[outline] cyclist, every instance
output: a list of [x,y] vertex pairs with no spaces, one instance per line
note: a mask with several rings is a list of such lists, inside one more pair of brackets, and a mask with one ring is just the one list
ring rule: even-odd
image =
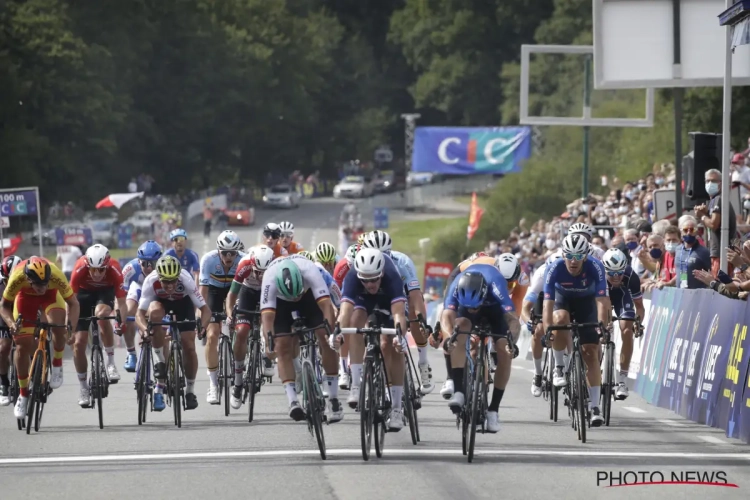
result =
[[[425,305],[421,287],[413,261],[404,253],[392,250],[392,240],[388,233],[376,229],[365,236],[362,246],[366,248],[376,248],[392,259],[401,276],[407,299],[407,313],[410,319],[415,320],[420,314],[423,318],[427,317]],[[432,370],[428,361],[428,342],[426,334],[422,331],[422,326],[415,323],[410,323],[410,332],[417,346],[419,358],[418,363],[421,382],[420,392],[425,396],[435,390],[432,381]]]
[[[212,313],[223,313],[225,309],[225,300],[235,276],[238,265],[244,254],[239,251],[241,242],[235,231],[227,230],[220,233],[217,239],[217,249],[207,253],[202,258],[200,267],[199,290],[202,296]],[[219,360],[218,345],[222,326],[218,323],[213,322],[208,325],[205,353],[209,383],[207,395],[207,403],[212,405],[219,404],[218,373]]]
[[[10,355],[12,348],[12,340],[9,328],[0,316],[0,406],[8,406],[10,403],[10,382],[8,376],[10,364]],[[12,255],[5,258],[0,265],[0,296],[5,288],[11,273],[21,261],[19,257]]]
[[186,242],[188,238],[187,232],[181,228],[173,230],[170,234],[170,239],[172,243],[172,248],[166,251],[164,255],[175,257],[180,264],[182,268],[187,270],[194,278],[197,283],[200,266],[200,259],[197,253],[191,249],[187,248]]
[[332,274],[334,280],[341,290],[342,289],[344,280],[349,271],[354,265],[354,259],[360,247],[360,244],[353,244],[348,247],[344,258],[340,259],[336,265]]
[[330,274],[334,274],[335,267],[339,260],[335,247],[331,244],[327,242],[322,242],[315,248],[315,261],[318,263]]
[[[155,263],[163,254],[162,247],[156,241],[150,240],[143,243],[138,249],[136,258],[127,263],[122,269],[123,281],[123,289],[127,292],[126,303],[126,316],[135,316],[141,293],[141,287],[146,276],[153,271]],[[137,358],[135,344],[135,323],[126,321],[124,334],[128,355],[124,367],[127,372],[136,372]]]
[[[517,338],[520,328],[513,303],[508,292],[506,280],[495,266],[488,264],[476,264],[457,276],[451,285],[444,301],[444,307],[441,317],[441,336],[448,339],[453,333],[454,327],[458,327],[461,331],[470,331],[474,325],[486,321],[494,334],[504,336],[493,341],[498,357],[497,368],[494,374],[492,397],[486,414],[487,430],[494,433],[500,429],[498,412],[510,375],[512,360],[506,335],[510,334]],[[446,346],[450,354],[452,370],[451,377],[455,385],[455,391],[449,402],[449,406],[456,413],[465,403],[464,391],[470,389],[464,387],[464,367],[466,363],[466,351],[463,347],[467,339],[463,334],[458,336],[456,344]],[[436,347],[435,341],[431,340]]]
[[[590,250],[589,255],[601,261],[605,252],[602,248],[591,244],[591,240],[595,234],[594,228],[585,223],[575,223],[568,228],[568,235],[577,235],[575,234],[583,235],[590,246]],[[562,253],[562,249],[559,249],[557,253]]]
[[264,226],[263,235],[264,244],[273,250],[275,258],[283,256],[282,248],[279,242],[281,235],[281,229],[277,223],[268,223]]
[[[344,284],[342,302],[338,320],[341,327],[365,327],[370,315],[376,311],[391,318],[382,327],[394,327],[397,323],[405,334],[407,326],[405,305],[406,299],[401,275],[393,261],[376,248],[363,248],[357,253],[354,263],[355,273],[347,273]],[[405,364],[402,352],[404,348],[399,338],[383,336],[381,340],[381,347],[389,381],[393,384],[390,389],[391,411],[386,423],[391,430],[398,431],[404,426],[403,418],[402,401]],[[351,377],[351,388],[347,402],[351,408],[357,408],[358,404],[365,349],[364,338],[358,335],[348,336]],[[338,338],[336,343],[340,343],[344,338]]]
[[314,263],[318,269],[326,285],[330,295],[330,298],[334,306],[334,307],[336,313],[340,307],[341,299],[341,293],[340,289],[329,272],[325,268],[323,265],[316,261],[314,255],[307,251],[302,251],[297,254],[304,257]]
[[641,282],[639,277],[628,264],[628,258],[622,251],[613,247],[604,254],[603,263],[606,272],[610,299],[615,312],[618,318],[622,341],[620,353],[620,369],[618,373],[618,384],[615,395],[617,400],[623,400],[628,397],[629,391],[627,383],[629,367],[633,351],[634,322],[636,314],[641,318],[645,316],[641,287]]
[[[543,318],[544,330],[553,325],[568,324],[574,319],[579,323],[594,323],[598,320],[605,328],[608,324],[609,306],[604,266],[595,258],[588,258],[589,244],[585,237],[579,234],[570,234],[563,239],[562,246],[563,258],[550,263],[547,267],[544,289]],[[591,427],[601,426],[603,420],[599,406],[601,383],[601,373],[599,363],[599,335],[595,328],[585,328],[580,330],[580,340],[589,386],[591,421]],[[552,348],[556,366],[553,377],[553,386],[562,387],[567,384],[563,371],[565,365],[564,354],[568,344],[569,333],[557,330],[552,343]]]
[[[3,292],[0,314],[13,335],[16,346],[15,366],[19,382],[20,394],[13,412],[17,419],[25,419],[27,411],[29,372],[31,358],[36,348],[33,335],[36,327],[37,313],[42,310],[42,319],[53,324],[65,324],[67,306],[67,316],[70,323],[77,324],[80,312],[79,303],[68,281],[60,269],[48,260],[35,256],[18,264],[10,275],[7,286]],[[66,328],[52,328],[51,340],[53,349],[50,386],[54,390],[63,384],[63,368],[62,363],[67,333]],[[19,315],[23,317],[23,322],[19,331],[15,322]]]
[[[298,345],[298,338],[290,335],[295,314],[304,317],[307,328],[319,325],[325,320],[333,327],[335,318],[334,311],[327,288],[315,264],[301,256],[294,255],[275,260],[264,274],[262,283],[261,318],[263,331],[269,336],[273,335],[276,343],[274,351],[278,356],[278,371],[283,383],[289,403],[289,416],[296,421],[305,420],[305,414],[298,401],[293,362],[294,352]],[[338,364],[336,352],[332,350],[327,341],[325,330],[319,329],[316,333],[329,395],[328,414],[328,423],[339,422],[343,417],[343,412],[338,399]]]
[[299,243],[293,241],[294,235],[294,225],[290,222],[284,221],[279,223],[279,227],[281,232],[281,237],[279,243],[282,255],[286,256],[296,254],[304,250],[303,246]]
[[[111,316],[116,301],[120,311],[126,311],[126,292],[122,289],[123,281],[122,274],[112,264],[108,249],[102,245],[96,244],[87,249],[85,255],[78,259],[71,275],[70,286],[76,294],[82,314],[103,317]],[[88,383],[88,365],[86,355],[88,340],[89,321],[78,320],[76,327],[73,348],[73,358],[80,386],[79,405],[85,409],[90,405],[90,389]],[[114,360],[114,341],[112,324],[109,320],[99,321],[102,342],[107,358],[107,375],[110,383],[117,383],[120,379]]]
[[[203,330],[208,325],[212,313],[198,290],[195,280],[188,270],[183,268],[174,256],[164,255],[157,261],[155,271],[145,278],[136,316],[136,323],[142,332],[148,332],[148,322],[161,322],[167,314],[174,314],[174,321],[190,321],[195,319],[196,309],[200,309],[200,318]],[[190,324],[177,327],[180,332],[183,351],[186,382],[185,404],[188,411],[197,408],[198,400],[194,393],[195,378],[198,370],[198,360],[195,348],[195,329]],[[154,411],[162,411],[165,407],[163,392],[167,375],[167,368],[164,354],[165,334],[162,326],[154,326],[152,340],[153,352],[156,362],[154,369],[154,376],[157,382],[154,397]]]
[[[252,318],[239,312],[237,319],[232,316],[235,303],[243,310],[252,311],[259,309],[261,285],[264,273],[274,259],[274,252],[269,246],[259,245],[250,248],[248,253],[239,261],[226,301],[226,313],[230,322],[236,321],[235,341],[233,346],[235,370],[235,382],[230,403],[234,409],[239,409],[242,405],[242,382],[247,346],[247,339],[252,323]],[[264,376],[271,377],[274,373],[272,361],[267,357],[266,352],[262,352],[262,357],[264,369]]]

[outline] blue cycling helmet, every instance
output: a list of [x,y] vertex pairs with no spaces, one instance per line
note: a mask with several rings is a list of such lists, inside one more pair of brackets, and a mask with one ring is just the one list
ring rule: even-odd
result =
[[152,240],[148,240],[141,245],[138,249],[137,253],[137,257],[139,260],[150,261],[155,261],[159,259],[162,255],[163,251],[161,246],[156,242]]
[[169,236],[171,241],[178,237],[184,237],[186,240],[188,237],[187,233],[184,229],[180,228],[179,228],[172,230]]
[[488,287],[486,282],[482,274],[474,272],[465,272],[459,279],[456,289],[457,298],[460,305],[465,308],[469,308],[473,309],[478,308],[483,304],[487,293]]

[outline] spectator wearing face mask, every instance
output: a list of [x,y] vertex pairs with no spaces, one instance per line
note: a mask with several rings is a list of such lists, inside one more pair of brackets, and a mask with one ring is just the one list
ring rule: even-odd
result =
[[[709,205],[703,204],[695,207],[695,212],[696,216],[708,230],[708,238],[711,262],[711,273],[715,279],[720,268],[721,244],[721,213],[724,204],[721,198],[721,171],[714,169],[706,171],[705,178],[705,188],[710,198]],[[736,215],[731,203],[727,204],[729,212],[729,231],[730,239],[734,238],[736,234]],[[729,263],[728,274],[731,275],[733,271],[733,266]]]
[[675,287],[686,289],[698,289],[707,287],[708,286],[695,277],[695,272],[700,270],[707,271],[711,271],[711,259],[709,250],[698,241],[697,234],[697,220],[692,215],[683,215],[679,220],[679,226],[682,237],[682,244],[676,249],[675,256],[675,266],[676,278]]
[[674,281],[674,255],[666,250],[664,238],[658,234],[652,234],[648,237],[646,247],[647,247],[649,259],[644,261],[644,265],[651,275],[648,281],[644,281],[643,291],[655,288],[660,289]]

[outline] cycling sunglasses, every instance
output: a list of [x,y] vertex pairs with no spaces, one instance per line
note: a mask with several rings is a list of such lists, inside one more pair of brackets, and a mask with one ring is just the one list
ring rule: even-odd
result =
[[156,261],[144,260],[140,260],[139,263],[143,268],[153,268],[155,265]]
[[182,242],[186,241],[187,238],[183,236],[175,236],[177,237],[173,237],[171,241],[176,242]]
[[378,281],[382,278],[382,274],[374,277],[367,277],[359,276],[358,274],[358,277],[362,283],[374,283]]
[[233,257],[237,255],[238,253],[235,251],[220,251],[220,255],[222,256],[229,257]]
[[563,255],[566,260],[580,261],[584,260],[587,255],[586,253],[564,253]]
[[291,238],[295,235],[294,234],[293,232],[282,232],[281,235],[281,237],[286,237]]
[[622,271],[607,271],[607,275],[611,277],[618,277],[624,275],[625,271],[624,270]]
[[279,239],[281,235],[281,231],[264,231],[263,233],[264,237],[268,238]]

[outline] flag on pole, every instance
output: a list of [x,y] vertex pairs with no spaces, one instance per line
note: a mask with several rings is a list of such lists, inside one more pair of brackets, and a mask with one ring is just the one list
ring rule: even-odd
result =
[[469,218],[469,223],[467,229],[467,242],[472,239],[479,227],[481,218],[483,214],[483,209],[479,208],[476,192],[473,192],[472,195],[471,206]]
[[126,203],[136,198],[142,197],[144,194],[144,192],[139,192],[137,193],[127,193],[111,194],[99,201],[96,205],[96,209],[98,209],[114,207],[118,209],[122,207]]

